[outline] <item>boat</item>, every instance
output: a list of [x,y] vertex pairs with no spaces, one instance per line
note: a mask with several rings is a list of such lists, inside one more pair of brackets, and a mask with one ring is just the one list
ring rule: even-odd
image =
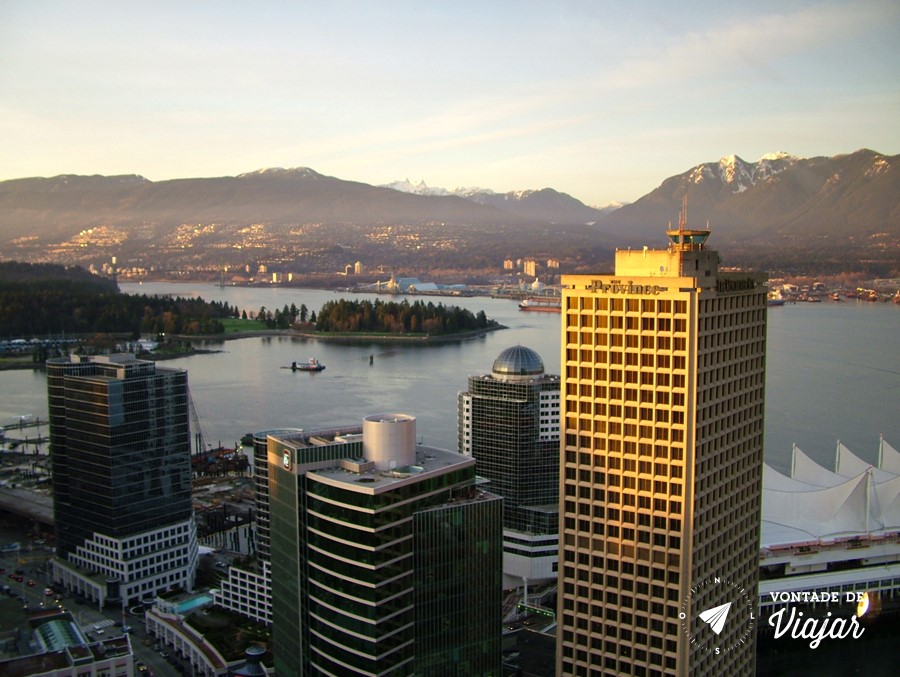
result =
[[552,312],[561,313],[561,299],[554,297],[531,297],[525,299],[518,304],[519,310],[524,311]]
[[785,299],[784,299],[780,290],[773,290],[768,293],[768,297],[767,302],[768,306],[783,306],[785,303]]
[[318,360],[314,358],[310,358],[305,362],[292,362],[290,367],[285,367],[295,371],[318,372],[325,369],[325,365],[318,362]]

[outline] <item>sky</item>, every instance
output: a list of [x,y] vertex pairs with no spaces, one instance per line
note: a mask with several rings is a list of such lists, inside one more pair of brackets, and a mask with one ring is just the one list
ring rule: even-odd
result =
[[661,2],[455,0],[451,2],[342,0],[125,2],[3,0],[0,4],[0,180],[66,174],[138,174],[154,181],[177,178],[231,176],[271,167],[309,167],[323,174],[378,185],[406,179],[442,188],[479,187],[501,192],[552,187],[591,205],[635,201],[669,177],[733,154],[751,162],[778,150],[802,157],[831,156],[868,148],[890,156],[900,153],[900,4],[894,0],[812,2],[787,0]]

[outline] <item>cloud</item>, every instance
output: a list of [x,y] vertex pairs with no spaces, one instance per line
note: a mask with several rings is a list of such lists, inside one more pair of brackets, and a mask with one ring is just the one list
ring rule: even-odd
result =
[[784,58],[821,47],[833,46],[863,34],[885,22],[885,9],[896,18],[898,10],[882,4],[864,5],[854,3],[849,5],[818,5],[791,13],[773,14],[734,18],[720,25],[714,25],[702,32],[692,32],[672,38],[656,49],[641,44],[641,53],[623,61],[596,84],[605,88],[651,87],[664,83],[670,85],[686,84],[725,74],[777,81],[780,77],[778,65]]

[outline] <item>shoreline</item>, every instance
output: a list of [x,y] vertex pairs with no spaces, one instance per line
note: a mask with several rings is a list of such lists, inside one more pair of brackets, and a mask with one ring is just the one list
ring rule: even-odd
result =
[[[382,333],[354,335],[350,334],[330,335],[307,331],[287,330],[264,330],[200,336],[186,335],[172,335],[176,340],[192,342],[191,349],[179,352],[144,353],[136,354],[137,358],[152,361],[164,361],[197,355],[222,353],[222,350],[194,347],[193,342],[222,342],[247,338],[272,337],[270,336],[303,338],[333,343],[356,344],[374,343],[379,344],[401,343],[414,344],[419,343],[424,344],[463,341],[482,336],[494,331],[508,329],[507,325],[498,325],[492,327],[445,335],[414,335]],[[0,371],[11,370],[45,370],[45,364],[26,361],[5,362],[0,359]]]
[[[173,335],[177,340],[194,342],[205,341],[214,342],[272,336],[295,337],[337,343],[345,342],[352,343],[368,342],[389,343],[444,342],[461,341],[508,328],[508,326],[498,324],[495,326],[452,334],[436,335],[421,334],[411,335],[399,333],[321,334],[314,331],[286,329],[263,330],[199,336]],[[199,352],[221,352],[216,350],[194,349]]]

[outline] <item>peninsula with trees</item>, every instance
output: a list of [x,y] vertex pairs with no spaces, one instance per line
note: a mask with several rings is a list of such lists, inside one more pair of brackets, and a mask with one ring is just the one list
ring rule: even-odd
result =
[[461,307],[417,300],[411,303],[405,299],[401,301],[363,300],[359,301],[340,299],[324,303],[315,321],[315,333],[310,335],[317,338],[342,340],[377,339],[383,340],[404,339],[437,340],[453,340],[505,328],[494,320],[487,318],[483,309],[475,313]]

